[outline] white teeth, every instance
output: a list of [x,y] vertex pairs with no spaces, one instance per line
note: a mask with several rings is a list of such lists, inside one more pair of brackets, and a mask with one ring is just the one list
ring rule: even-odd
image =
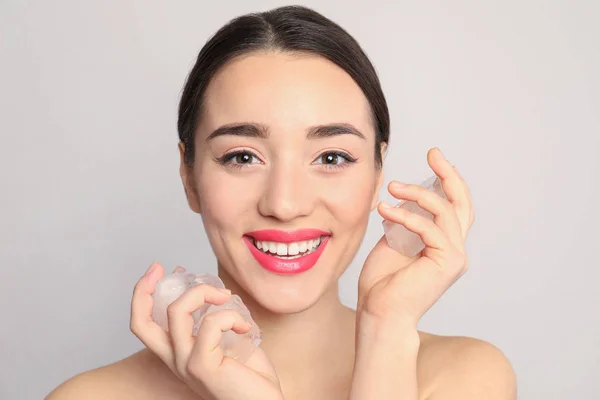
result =
[[282,243],[266,241],[255,241],[254,244],[259,250],[280,256],[298,257],[305,254],[302,253],[309,253],[315,250],[321,244],[321,237],[316,239],[289,243]]
[[308,249],[308,243],[305,241],[298,243],[299,248],[299,252],[302,253],[306,252]]
[[278,243],[277,246],[277,255],[278,255],[282,256],[287,255],[287,247],[286,245],[282,243]]
[[278,253],[277,252],[277,244],[273,242],[268,242],[264,244],[268,244],[268,251],[274,254]]
[[290,256],[296,255],[300,252],[298,243],[292,243],[288,246],[287,251],[288,255],[292,255]]

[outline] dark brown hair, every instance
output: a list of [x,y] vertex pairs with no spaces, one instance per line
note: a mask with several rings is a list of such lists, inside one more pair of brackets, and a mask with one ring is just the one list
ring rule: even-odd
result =
[[185,144],[184,162],[188,165],[194,165],[194,141],[197,122],[201,117],[204,94],[211,79],[220,68],[233,58],[256,51],[308,52],[326,58],[340,67],[350,75],[362,90],[370,105],[376,134],[375,147],[375,159],[377,167],[381,167],[382,161],[380,147],[382,143],[388,143],[390,126],[388,107],[376,71],[365,53],[355,39],[337,24],[312,9],[301,6],[284,6],[264,12],[247,14],[233,19],[216,32],[201,49],[195,64],[188,77],[179,104],[178,127],[179,140]]

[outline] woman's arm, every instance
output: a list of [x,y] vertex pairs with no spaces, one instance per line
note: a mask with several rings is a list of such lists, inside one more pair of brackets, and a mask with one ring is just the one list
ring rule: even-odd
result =
[[384,321],[367,313],[363,312],[360,317],[360,321],[357,328],[356,343],[356,353],[353,378],[349,400],[363,400],[367,399],[390,400],[418,400],[417,373],[416,368],[420,342],[417,330],[399,321],[390,320]]
[[358,288],[355,371],[350,398],[354,400],[376,399],[381,400],[415,400],[421,398],[432,400],[458,398],[462,400],[478,399],[511,400],[515,397],[514,376],[504,357],[484,346],[472,347],[473,343],[468,341],[466,347],[454,355],[441,357],[438,362],[430,364],[430,357],[420,359],[419,371],[424,370],[435,373],[435,382],[428,384],[427,393],[418,393],[417,376],[417,358],[421,345],[416,327],[421,318],[438,300],[470,267],[466,251],[466,238],[474,219],[472,200],[468,186],[455,167],[446,160],[440,150],[428,151],[428,163],[440,180],[446,198],[417,185],[408,185],[397,182],[389,184],[389,194],[400,200],[413,201],[433,216],[433,220],[406,209],[380,205],[378,210],[384,219],[403,226],[420,237],[426,248],[414,256],[401,254],[390,247],[384,234],[367,258],[360,275]]
[[[353,379],[349,400],[377,399],[382,400],[415,400],[419,399],[436,400],[517,400],[516,376],[510,363],[503,353],[496,347],[485,341],[464,337],[441,337],[436,343],[427,345],[427,349],[421,347],[418,331],[408,324],[396,319],[392,316],[384,319],[362,312],[358,324],[357,333],[356,354]],[[428,365],[421,365],[419,369],[428,371],[428,375],[435,375],[435,382],[427,390],[427,397],[418,391],[417,366],[417,358],[420,350],[431,353],[435,353],[435,357],[422,358],[418,361],[428,360]]]

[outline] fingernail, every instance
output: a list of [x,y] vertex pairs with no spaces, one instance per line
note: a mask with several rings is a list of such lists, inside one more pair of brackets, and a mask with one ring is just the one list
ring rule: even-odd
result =
[[156,268],[158,264],[155,262],[153,262],[146,271],[144,275],[150,275]]
[[224,288],[218,288],[218,290],[226,294],[231,295],[231,290]]
[[392,183],[393,187],[398,188],[402,188],[406,187],[406,184],[403,183],[398,181],[395,181]]
[[381,204],[383,208],[388,208],[386,209],[392,208],[392,206],[384,201],[382,201]]

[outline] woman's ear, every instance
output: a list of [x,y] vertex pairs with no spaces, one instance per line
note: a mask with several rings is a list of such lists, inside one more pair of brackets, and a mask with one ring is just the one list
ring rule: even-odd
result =
[[383,142],[380,144],[381,164],[380,168],[376,172],[377,176],[371,206],[371,212],[376,208],[379,201],[379,192],[381,188],[383,182],[384,174],[384,169],[383,165],[387,149],[387,143]]
[[179,142],[178,146],[180,155],[180,175],[189,207],[196,213],[201,214],[201,210],[200,203],[195,186],[193,175],[193,168],[185,163],[185,145],[183,142]]

